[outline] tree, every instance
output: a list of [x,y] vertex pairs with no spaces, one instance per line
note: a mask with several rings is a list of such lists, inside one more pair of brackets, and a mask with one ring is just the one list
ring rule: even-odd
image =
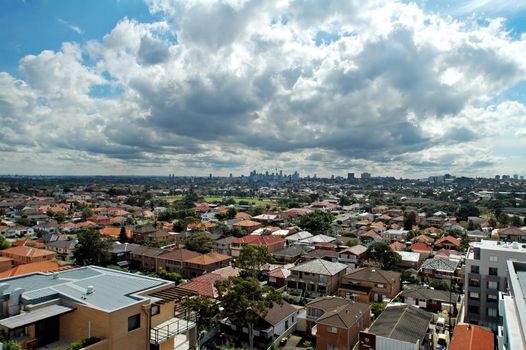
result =
[[314,234],[326,234],[331,232],[331,228],[334,217],[332,213],[319,210],[315,210],[314,212],[306,214],[302,216],[299,223],[300,227]]
[[403,224],[404,230],[408,230],[408,231],[412,230],[414,224],[415,226],[416,224],[416,213],[412,211],[408,213],[407,212],[404,218],[404,222]]
[[360,244],[360,243],[359,239],[355,238],[350,239],[347,243],[347,246],[350,247],[356,246],[356,245]]
[[225,281],[221,281],[216,284],[223,312],[223,317],[227,317],[230,321],[241,329],[247,326],[248,332],[250,349],[254,349],[254,327],[257,321],[266,316],[268,309],[273,307],[274,304],[282,304],[282,299],[281,294],[271,287],[261,285],[257,279],[253,278],[232,277]]
[[81,215],[84,220],[85,220],[89,217],[93,215],[93,211],[88,207],[84,207],[86,208],[82,209]]
[[439,290],[443,290],[448,291],[449,289],[449,284],[445,281],[437,279],[432,279],[429,284],[429,286],[435,289]]
[[235,259],[234,265],[244,271],[246,275],[256,278],[259,276],[261,268],[264,264],[272,262],[272,258],[266,246],[261,246],[245,245],[241,251],[239,256]]
[[120,231],[118,239],[120,243],[125,243],[129,241],[128,237],[126,233],[126,229],[123,225],[120,229]]
[[215,241],[211,235],[207,232],[198,232],[194,234],[187,238],[185,245],[187,249],[201,253],[207,253],[211,251],[215,243]]
[[156,274],[158,277],[163,279],[172,281],[176,283],[176,285],[180,284],[183,280],[183,276],[175,272],[168,272],[167,270],[161,269]]
[[480,214],[480,210],[474,205],[470,203],[466,204],[464,204],[460,206],[457,213],[457,217],[462,221],[467,221],[469,216],[473,216],[478,217]]
[[3,344],[5,350],[22,350],[22,347],[17,341],[13,340],[6,340],[8,341],[4,341]]
[[401,256],[394,251],[387,243],[383,242],[376,242],[369,245],[366,252],[366,259],[378,263],[382,268],[389,269],[395,267],[401,260]]
[[200,296],[188,298],[188,297],[183,300],[183,306],[187,307],[189,311],[195,312],[197,316],[197,323],[199,332],[206,331],[211,329],[218,325],[220,320],[220,313],[219,304],[215,300],[205,296]]
[[256,206],[248,209],[248,213],[252,216],[257,216],[262,214],[265,213],[266,209],[265,207],[261,206]]
[[0,235],[0,250],[6,249],[10,247],[10,243],[8,242],[4,236]]
[[78,233],[77,238],[79,240],[74,252],[74,259],[78,265],[103,265],[109,262],[111,257],[110,251],[112,247],[111,240],[92,229],[87,229]]
[[226,218],[230,219],[234,219],[237,213],[237,211],[235,207],[231,207],[227,210],[226,217]]
[[501,225],[502,226],[507,226],[509,223],[509,217],[506,213],[502,212],[501,212],[497,219]]
[[373,312],[375,319],[384,311],[385,307],[385,305],[381,303],[373,303],[371,309],[372,313]]

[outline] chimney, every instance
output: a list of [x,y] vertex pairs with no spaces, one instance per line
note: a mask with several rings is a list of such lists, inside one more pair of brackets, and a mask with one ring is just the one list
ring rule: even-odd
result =
[[22,295],[25,289],[17,288],[11,292],[9,296],[8,303],[8,315],[11,316],[18,315],[20,312],[20,300]]

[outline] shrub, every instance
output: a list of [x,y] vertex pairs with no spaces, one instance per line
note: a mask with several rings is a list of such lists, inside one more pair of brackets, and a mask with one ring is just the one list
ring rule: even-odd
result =
[[101,340],[100,339],[95,337],[91,337],[76,341],[75,341],[71,343],[67,350],[79,350],[93,344],[94,344]]

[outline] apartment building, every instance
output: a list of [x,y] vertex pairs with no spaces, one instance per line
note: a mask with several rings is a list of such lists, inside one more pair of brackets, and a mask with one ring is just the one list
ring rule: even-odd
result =
[[508,260],[506,263],[508,272],[509,289],[508,293],[499,292],[499,306],[498,304],[499,314],[503,318],[502,325],[498,327],[497,335],[498,349],[503,350],[515,349],[520,350],[526,349],[526,303],[525,299],[526,293],[526,262]]
[[24,349],[35,349],[44,347],[53,348],[60,346],[66,347],[69,342],[94,337],[97,342],[90,346],[89,350],[115,350],[174,349],[176,335],[195,330],[195,316],[186,312],[178,312],[183,297],[194,295],[193,292],[183,290],[174,286],[173,282],[94,266],[90,266],[53,273],[35,273],[0,280],[0,290],[6,301],[1,305],[0,328],[8,337],[20,343]]
[[465,268],[465,281],[464,286],[466,307],[465,318],[466,322],[491,328],[495,333],[500,323],[498,304],[498,298],[499,292],[507,292],[508,282],[507,264],[508,260],[526,261],[526,244],[522,244],[517,242],[507,243],[496,241],[483,240],[472,244],[467,253]]
[[346,274],[347,265],[345,264],[330,262],[320,259],[316,259],[298,265],[290,269],[291,273],[287,278],[287,286],[288,290],[296,294],[314,296],[321,296],[333,293],[338,289],[341,279]]

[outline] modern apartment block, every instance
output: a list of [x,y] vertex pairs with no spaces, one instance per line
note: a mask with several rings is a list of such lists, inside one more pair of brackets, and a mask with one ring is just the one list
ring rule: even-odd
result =
[[508,260],[522,261],[526,261],[526,244],[519,243],[515,242],[511,243],[507,243],[496,241],[483,240],[474,244],[469,249],[466,257],[465,272],[465,321],[471,323],[491,328],[495,333],[501,321],[498,304],[499,298],[499,292],[507,292],[508,280],[507,264]]
[[526,262],[510,261],[507,262],[508,268],[508,277],[509,289],[508,293],[499,293],[499,313],[503,319],[502,326],[498,326],[497,338],[499,350],[522,350],[526,349],[526,303],[525,299],[526,293]]
[[[173,282],[94,266],[90,266],[54,273],[35,273],[0,280],[0,290],[3,300],[0,311],[0,328],[8,337],[20,343],[24,349],[37,349],[46,346],[53,348],[59,346],[65,348],[70,342],[93,337],[97,338],[97,342],[89,347],[90,350],[142,350],[146,349],[157,350],[174,349],[176,334],[195,331],[195,315],[180,311],[181,299],[186,296],[195,294],[174,286]],[[191,338],[195,339],[195,334]]]

